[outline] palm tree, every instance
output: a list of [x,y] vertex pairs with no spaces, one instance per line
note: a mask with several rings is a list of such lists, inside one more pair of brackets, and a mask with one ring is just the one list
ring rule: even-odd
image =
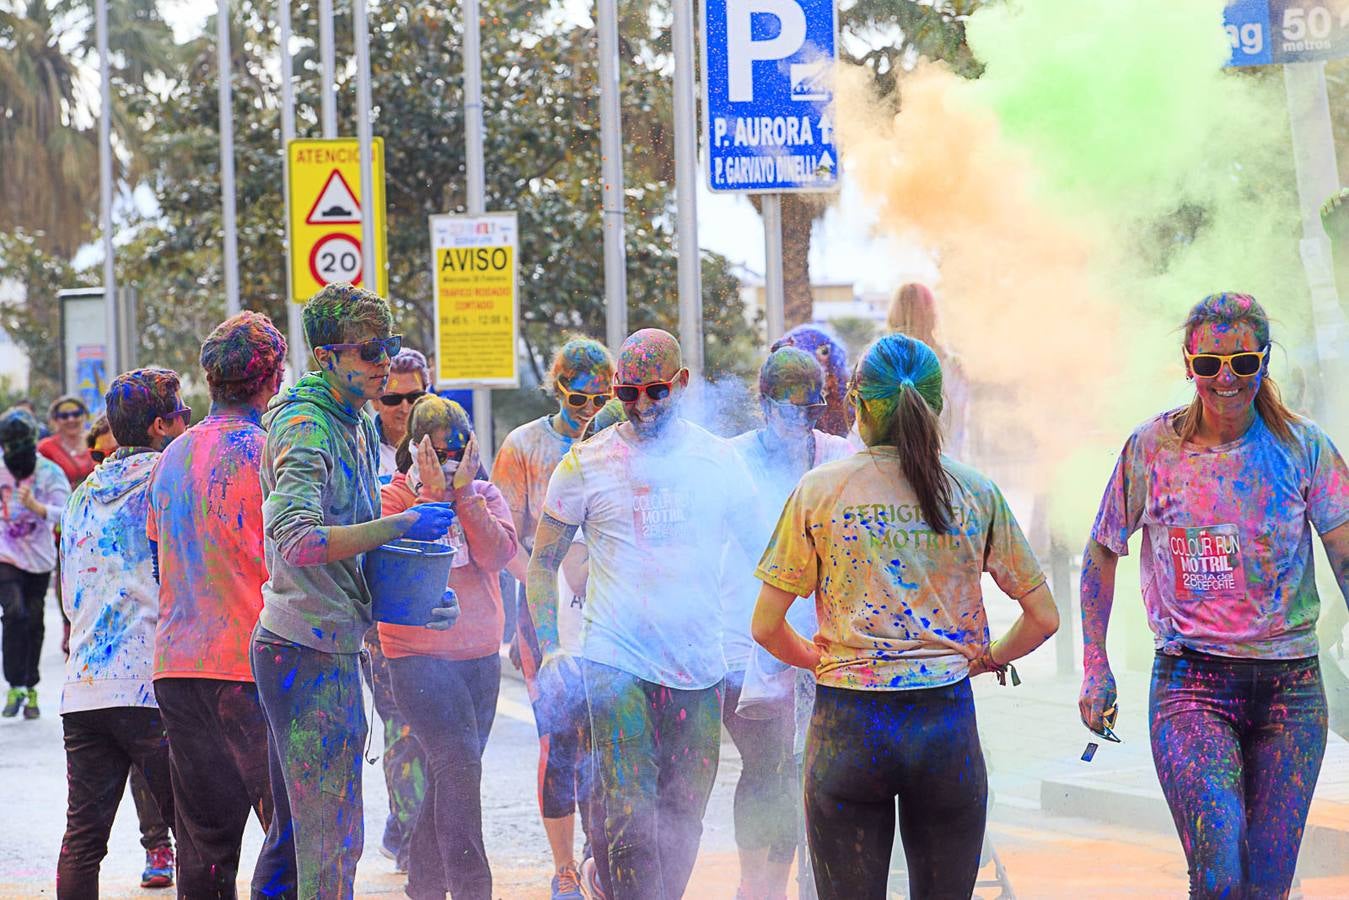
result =
[[7,232],[23,228],[38,235],[43,249],[67,258],[89,238],[94,220],[90,210],[97,208],[98,181],[90,174],[97,171],[96,131],[79,120],[78,72],[76,64],[62,48],[63,33],[45,0],[29,0],[21,14],[11,7],[0,9],[0,153],[9,175],[0,182],[0,229]]

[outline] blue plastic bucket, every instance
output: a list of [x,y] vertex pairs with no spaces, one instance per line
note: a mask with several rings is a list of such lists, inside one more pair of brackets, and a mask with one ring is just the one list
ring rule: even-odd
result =
[[442,605],[442,597],[447,587],[455,548],[445,544],[415,541],[403,539],[386,544],[367,553],[364,562],[364,574],[371,593],[373,618],[377,621],[392,624],[423,626],[431,620],[431,610]]

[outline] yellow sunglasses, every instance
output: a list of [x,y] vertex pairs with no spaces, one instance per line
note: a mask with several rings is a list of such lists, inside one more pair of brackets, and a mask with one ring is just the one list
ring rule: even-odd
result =
[[1267,345],[1259,351],[1244,351],[1231,354],[1191,353],[1184,351],[1185,357],[1194,375],[1207,378],[1219,376],[1223,366],[1227,365],[1235,376],[1246,378],[1254,376],[1262,369],[1269,352],[1269,346]]
[[567,404],[574,408],[583,408],[588,402],[597,410],[603,408],[613,396],[612,392],[595,394],[571,391],[558,379],[555,384]]

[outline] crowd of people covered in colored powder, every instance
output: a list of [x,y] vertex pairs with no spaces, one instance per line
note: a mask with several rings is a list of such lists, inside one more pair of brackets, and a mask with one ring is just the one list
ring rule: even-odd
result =
[[[935,340],[932,293],[918,284],[900,291],[890,332],[849,365],[843,347],[817,328],[799,327],[773,345],[757,381],[761,426],[727,440],[693,422],[685,402],[691,379],[673,335],[643,328],[616,351],[579,336],[558,347],[543,386],[558,409],[509,433],[488,471],[468,412],[435,392],[425,356],[403,347],[386,300],[352,285],[329,285],[306,303],[302,321],[314,368],[283,389],[287,341],[265,316],[247,311],[220,323],[200,347],[211,409],[193,425],[178,373],[149,367],[118,375],[92,430],[83,401],[64,396],[49,409],[49,436],[28,408],[0,414],[0,565],[6,717],[37,718],[44,598],[55,572],[68,656],[61,698],[69,808],[55,882],[59,898],[95,898],[115,812],[131,775],[147,853],[146,883],[192,898],[235,897],[244,829],[254,816],[267,834],[250,879],[253,897],[350,898],[364,845],[361,767],[368,736],[366,689],[383,723],[389,818],[377,845],[407,876],[408,897],[490,900],[494,881],[483,837],[482,760],[497,709],[504,637],[528,687],[539,735],[539,811],[551,854],[554,900],[683,897],[691,880],[725,727],[744,761],[733,801],[741,899],[785,899],[795,859],[800,893],[841,900],[885,897],[897,829],[914,898],[971,897],[985,840],[988,786],[970,679],[1007,676],[1061,626],[1044,573],[998,485],[957,458],[966,423],[962,368]],[[1270,321],[1253,297],[1217,293],[1189,311],[1180,352],[1195,400],[1141,424],[1122,449],[1085,549],[1081,597],[1085,649],[1080,719],[1110,740],[1118,705],[1105,642],[1119,557],[1142,529],[1143,598],[1156,646],[1149,713],[1153,756],[1189,868],[1192,898],[1286,898],[1327,739],[1327,708],[1317,658],[1312,532],[1319,533],[1340,589],[1349,598],[1349,469],[1325,432],[1284,405],[1269,370]],[[389,545],[450,560],[419,621],[382,615],[368,561]],[[1022,611],[1005,634],[991,636],[980,583],[985,573]]]

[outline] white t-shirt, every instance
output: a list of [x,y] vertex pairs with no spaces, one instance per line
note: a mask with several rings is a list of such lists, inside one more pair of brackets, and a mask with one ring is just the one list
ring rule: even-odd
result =
[[[558,602],[557,625],[560,646],[563,651],[572,656],[579,656],[581,652],[581,634],[583,623],[583,613],[586,595],[584,589],[578,590],[569,583],[565,571],[565,567],[558,567]],[[578,531],[573,540],[573,544],[584,544],[583,535]]]
[[[799,480],[794,473],[783,471],[768,454],[760,438],[760,430],[753,430],[727,441],[741,456],[754,480],[762,511],[754,535],[743,543],[733,542],[726,547],[722,563],[724,633],[723,640],[727,665],[733,671],[744,671],[755,645],[750,632],[751,619],[762,585],[754,574],[758,559],[769,542],[784,504]],[[852,455],[855,451],[847,439],[815,430],[815,453],[810,468]],[[813,605],[813,599],[799,599],[798,604]]]
[[627,423],[606,430],[571,449],[552,474],[543,511],[558,521],[583,528],[590,557],[588,594],[584,610],[581,655],[591,661],[615,667],[645,681],[679,689],[702,689],[717,684],[727,672],[722,650],[720,563],[726,542],[752,532],[757,495],[747,469],[728,442],[683,419],[658,443],[638,442]]

